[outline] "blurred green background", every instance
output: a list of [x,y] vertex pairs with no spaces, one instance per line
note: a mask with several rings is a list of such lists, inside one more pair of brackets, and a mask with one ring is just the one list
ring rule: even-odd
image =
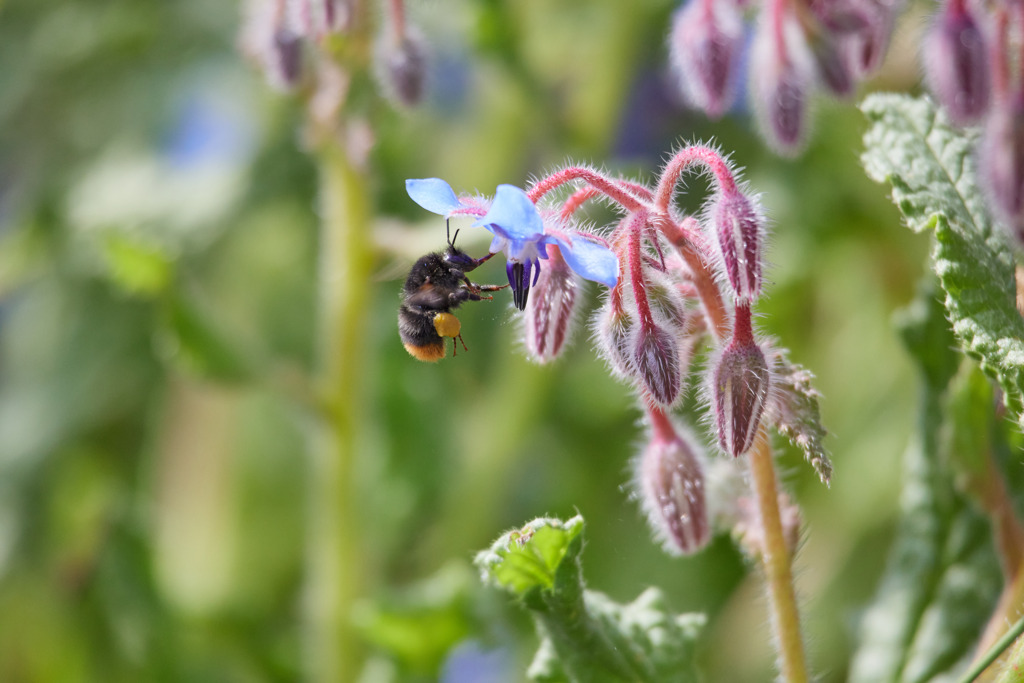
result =
[[[283,681],[303,678],[309,412],[297,398],[314,357],[318,217],[315,162],[304,152],[299,102],[273,92],[235,50],[242,9],[235,2],[110,0],[8,0],[0,4],[0,681]],[[760,584],[726,537],[695,558],[671,559],[655,546],[628,491],[629,462],[642,440],[637,405],[594,355],[583,324],[572,349],[553,367],[532,366],[519,350],[517,317],[503,298],[465,308],[461,316],[468,352],[434,365],[417,363],[402,348],[395,325],[400,283],[416,256],[444,245],[444,223],[407,200],[404,178],[439,176],[459,189],[490,193],[497,183],[523,184],[571,158],[648,180],[681,140],[714,140],[742,166],[773,220],[768,296],[760,306],[761,326],[817,374],[836,469],[827,490],[794,451],[783,449],[780,466],[805,515],[805,541],[796,565],[812,664],[825,681],[843,681],[857,617],[882,569],[897,507],[901,455],[913,422],[916,379],[891,325],[892,313],[912,300],[928,243],[902,229],[885,190],[867,181],[857,162],[864,123],[852,104],[818,101],[814,137],[804,157],[783,161],[765,150],[743,109],[715,124],[673,102],[664,47],[673,3],[645,0],[624,6],[611,0],[410,2],[408,11],[430,45],[429,99],[411,112],[378,107],[369,167],[375,253],[362,364],[367,374],[357,469],[367,586],[354,615],[370,656],[364,680],[519,681],[536,643],[529,622],[500,596],[480,588],[469,560],[503,531],[536,516],[583,514],[588,524],[584,567],[590,585],[623,602],[651,584],[663,587],[674,610],[710,612],[701,658],[709,681],[769,681],[773,659]],[[916,88],[914,48],[920,21],[907,20],[877,88]],[[486,235],[466,228],[459,240],[471,253],[485,249]],[[491,262],[474,279],[500,283],[502,266]],[[691,206],[700,206],[703,181],[693,180]],[[697,427],[701,410],[687,409],[684,420]]]

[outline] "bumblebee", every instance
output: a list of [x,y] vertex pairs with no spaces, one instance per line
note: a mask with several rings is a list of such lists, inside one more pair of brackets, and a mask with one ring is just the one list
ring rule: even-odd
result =
[[461,323],[451,311],[467,301],[476,301],[494,298],[480,293],[500,290],[510,285],[479,285],[470,281],[465,273],[475,269],[492,257],[490,253],[481,258],[473,258],[455,246],[455,238],[450,238],[446,252],[434,252],[419,258],[413,266],[405,282],[398,317],[400,336],[405,347],[412,356],[423,361],[436,362],[445,356],[445,337],[453,338],[453,357],[456,352],[457,340],[466,348],[461,336]]

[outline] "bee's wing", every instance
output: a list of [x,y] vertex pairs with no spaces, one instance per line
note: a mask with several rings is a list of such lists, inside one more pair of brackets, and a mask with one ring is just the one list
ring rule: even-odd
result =
[[448,309],[450,305],[449,296],[429,283],[422,286],[415,292],[407,296],[405,302],[410,308],[421,310],[444,310]]

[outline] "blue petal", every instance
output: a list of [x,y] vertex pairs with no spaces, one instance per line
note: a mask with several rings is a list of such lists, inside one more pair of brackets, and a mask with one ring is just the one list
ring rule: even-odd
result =
[[493,230],[490,226],[498,227],[509,239],[534,241],[544,233],[543,222],[534,204],[523,190],[512,185],[502,184],[497,187],[495,198],[487,214],[472,225],[483,226]]
[[563,257],[572,270],[584,278],[613,287],[617,284],[619,267],[617,257],[609,248],[580,236],[575,236],[571,245],[565,241],[556,238],[561,249]]
[[406,185],[407,193],[416,203],[426,210],[445,216],[462,206],[448,182],[438,178],[429,178],[427,179],[406,179]]

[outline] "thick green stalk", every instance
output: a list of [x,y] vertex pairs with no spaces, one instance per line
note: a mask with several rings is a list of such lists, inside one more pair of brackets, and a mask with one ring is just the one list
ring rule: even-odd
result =
[[320,683],[356,680],[363,656],[351,626],[352,603],[365,589],[364,558],[359,510],[359,488],[354,478],[360,440],[363,371],[366,361],[364,344],[372,253],[368,237],[370,220],[367,181],[337,144],[326,144],[319,154],[321,220],[318,307],[318,343],[317,386],[325,409],[313,431],[308,489],[308,528],[305,654],[309,680]]
[[772,623],[777,643],[780,669],[783,681],[787,683],[806,683],[808,679],[791,566],[791,555],[785,539],[778,502],[778,496],[772,451],[769,439],[762,426],[749,455],[753,488],[757,499],[763,535],[762,562],[768,589]]

